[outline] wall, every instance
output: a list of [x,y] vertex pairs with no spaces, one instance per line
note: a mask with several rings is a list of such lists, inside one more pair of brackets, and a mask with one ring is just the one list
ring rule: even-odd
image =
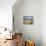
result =
[[13,4],[17,1],[15,0],[0,0],[0,27],[6,27],[10,29],[12,29],[12,8]]
[[[14,10],[13,8],[14,14],[15,23],[14,21],[15,25],[15,29],[19,31],[17,32],[22,32],[23,33],[23,37],[26,38],[34,40],[36,44],[36,46],[41,46],[41,36],[40,32],[41,32],[40,22],[41,10],[41,0],[23,0],[22,4],[21,2],[16,8],[16,5],[14,5]],[[24,25],[23,22],[23,16],[34,16],[34,24],[32,25]]]
[[41,37],[42,39],[41,38],[42,42],[42,46],[46,46],[46,0],[42,0],[41,3]]

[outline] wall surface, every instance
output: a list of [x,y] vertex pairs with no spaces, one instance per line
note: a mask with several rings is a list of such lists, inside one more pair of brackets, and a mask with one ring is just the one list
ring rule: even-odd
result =
[[[41,0],[23,0],[22,3],[20,3],[16,8],[16,5],[14,5],[14,10],[13,8],[14,14],[15,23],[14,21],[15,27],[15,29],[19,31],[17,32],[22,32],[23,33],[23,37],[26,39],[27,37],[27,39],[31,39],[35,41],[36,46],[41,46],[41,32],[40,34],[41,30],[40,23],[41,9]],[[32,25],[27,25],[23,24],[23,16],[34,16],[34,24]]]
[[8,27],[6,28],[12,29],[12,7],[16,1],[17,0],[0,0],[0,27]]
[[42,46],[46,46],[46,0],[42,0],[41,3],[41,37],[42,39],[41,38],[42,42]]

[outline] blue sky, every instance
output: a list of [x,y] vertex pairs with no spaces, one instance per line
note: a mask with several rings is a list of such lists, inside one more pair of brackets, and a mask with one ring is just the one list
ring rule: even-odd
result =
[[32,19],[34,17],[32,16],[24,16],[23,19]]

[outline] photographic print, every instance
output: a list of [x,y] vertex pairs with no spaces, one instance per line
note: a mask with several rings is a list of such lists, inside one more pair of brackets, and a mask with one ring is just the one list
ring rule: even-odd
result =
[[23,16],[23,24],[28,24],[32,25],[34,22],[34,16]]

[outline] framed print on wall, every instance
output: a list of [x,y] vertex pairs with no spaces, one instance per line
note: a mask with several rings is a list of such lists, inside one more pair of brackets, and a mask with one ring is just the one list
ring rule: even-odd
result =
[[34,16],[23,16],[23,24],[30,24],[30,25],[34,24]]

